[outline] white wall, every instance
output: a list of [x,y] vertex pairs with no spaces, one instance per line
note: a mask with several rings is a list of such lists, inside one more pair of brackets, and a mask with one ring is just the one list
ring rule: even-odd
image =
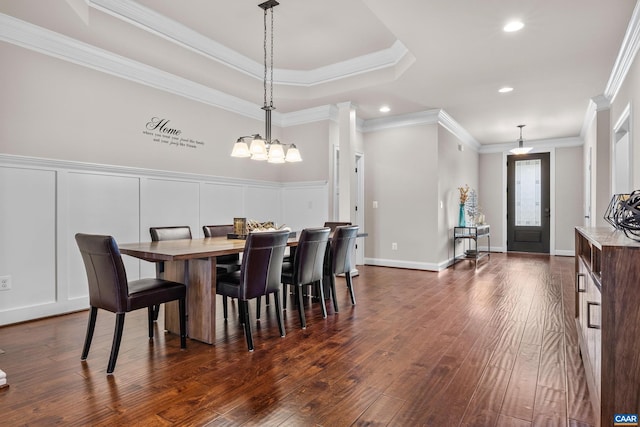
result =
[[[326,182],[283,183],[225,178],[168,172],[151,173],[143,169],[21,157],[0,154],[0,276],[12,276],[12,290],[0,292],[0,325],[88,308],[88,293],[84,268],[74,238],[77,232],[113,235],[119,243],[150,241],[148,227],[167,225],[189,225],[194,236],[202,236],[201,226],[209,224],[232,223],[234,215],[285,223],[296,230],[321,224],[328,219],[326,215],[328,202]],[[155,276],[154,265],[124,255],[129,279]]]
[[[447,266],[441,262],[453,260],[452,229],[458,225],[459,213],[459,199],[460,193],[458,188],[467,185],[477,193],[479,207],[483,206],[482,194],[479,189],[479,154],[465,145],[455,136],[442,126],[438,126],[438,167],[437,171],[438,187],[438,198],[435,202],[439,212],[439,220],[437,245],[438,249],[438,258],[442,268]],[[459,246],[465,242],[458,241]],[[483,240],[480,245],[487,243]],[[442,201],[442,208],[439,207]],[[456,249],[457,254],[461,253]]]
[[632,188],[636,190],[640,189],[640,55],[636,54],[635,58],[626,77],[611,106],[611,125],[614,126],[620,118],[624,110],[628,107],[631,109],[630,119],[631,125],[631,142],[632,160],[631,164],[632,182]]

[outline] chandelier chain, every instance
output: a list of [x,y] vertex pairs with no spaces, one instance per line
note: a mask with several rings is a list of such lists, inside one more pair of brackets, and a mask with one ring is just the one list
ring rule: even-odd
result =
[[274,108],[273,107],[273,82],[274,82],[273,78],[274,62],[273,64],[274,56],[274,42],[273,44],[274,36],[274,19],[273,8],[271,8],[271,37],[270,68],[270,107]]
[[267,108],[267,11],[265,8],[264,13],[264,35],[263,42],[264,64],[264,74],[263,79],[264,97],[263,106]]

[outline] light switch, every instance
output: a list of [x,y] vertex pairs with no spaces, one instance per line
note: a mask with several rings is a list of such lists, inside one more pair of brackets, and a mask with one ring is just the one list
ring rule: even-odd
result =
[[378,207],[378,201],[373,201],[373,209],[377,209]]

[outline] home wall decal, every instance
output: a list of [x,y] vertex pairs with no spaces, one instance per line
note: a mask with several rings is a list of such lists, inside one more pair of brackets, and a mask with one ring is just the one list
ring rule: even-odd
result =
[[204,146],[206,142],[189,138],[187,138],[182,136],[182,130],[169,126],[170,120],[168,119],[157,117],[152,117],[150,121],[147,122],[143,131],[144,135],[151,137],[153,142],[164,144],[170,147],[172,146],[176,147],[197,149],[200,146]]

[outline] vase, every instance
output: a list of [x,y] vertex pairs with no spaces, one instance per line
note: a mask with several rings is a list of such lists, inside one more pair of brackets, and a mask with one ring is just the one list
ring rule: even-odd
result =
[[465,205],[464,203],[460,203],[459,208],[459,218],[458,223],[460,227],[464,227],[466,226],[465,215]]

